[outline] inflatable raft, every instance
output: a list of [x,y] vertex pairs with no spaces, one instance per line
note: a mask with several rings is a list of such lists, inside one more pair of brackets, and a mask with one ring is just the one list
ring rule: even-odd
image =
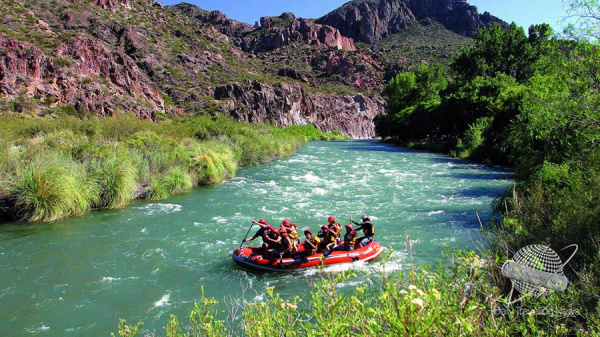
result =
[[300,256],[285,258],[276,258],[262,255],[260,247],[247,247],[237,248],[232,254],[233,260],[239,265],[246,268],[258,271],[273,272],[282,272],[325,265],[329,265],[354,262],[359,261],[369,262],[377,258],[381,253],[381,244],[373,240],[367,245],[352,251],[335,250],[325,257],[322,253],[311,255],[305,258]]

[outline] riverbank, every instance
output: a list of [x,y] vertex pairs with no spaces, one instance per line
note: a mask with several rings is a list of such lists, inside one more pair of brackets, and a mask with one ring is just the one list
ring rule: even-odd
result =
[[125,207],[133,198],[163,200],[173,195],[189,192],[194,186],[213,185],[235,176],[238,167],[263,163],[290,155],[308,141],[346,139],[339,134],[326,134],[310,126],[293,126],[283,129],[260,123],[241,123],[225,117],[214,118],[203,116],[170,119],[155,123],[130,116],[124,116],[102,119],[95,118],[79,119],[68,117],[50,119],[19,116],[1,116],[0,121],[0,186],[0,217],[25,221],[50,221],[86,214],[95,209]]

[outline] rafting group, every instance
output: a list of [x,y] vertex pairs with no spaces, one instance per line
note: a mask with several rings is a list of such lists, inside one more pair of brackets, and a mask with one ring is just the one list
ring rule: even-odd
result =
[[[276,229],[263,218],[257,221],[252,222],[260,226],[259,230],[251,237],[243,240],[242,244],[255,239],[261,236],[263,243],[261,249],[262,256],[269,256],[273,258],[291,257],[295,256],[306,257],[314,254],[321,253],[326,256],[333,251],[351,251],[363,246],[368,245],[373,239],[375,232],[375,227],[366,214],[361,217],[362,223],[357,223],[350,217],[350,223],[345,225],[345,233],[342,238],[342,225],[336,222],[336,219],[332,216],[328,217],[328,225],[322,225],[319,232],[314,236],[312,230],[308,229],[303,230],[305,240],[301,242],[298,233],[297,225],[292,223],[288,220],[284,220],[279,229]],[[359,230],[363,231],[363,236],[359,237]],[[359,227],[354,228],[353,224]]]

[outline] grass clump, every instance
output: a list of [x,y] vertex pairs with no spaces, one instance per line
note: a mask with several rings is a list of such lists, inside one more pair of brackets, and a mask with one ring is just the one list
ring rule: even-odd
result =
[[184,168],[180,167],[174,167],[158,180],[158,185],[160,185],[160,189],[163,190],[166,195],[174,195],[179,194],[186,193],[192,190],[193,184],[192,178]]
[[99,188],[99,196],[98,201],[94,204],[94,208],[120,208],[129,204],[137,188],[137,172],[131,161],[123,156],[119,157],[115,156],[107,160],[96,162],[94,166],[93,173],[96,182]]
[[9,178],[7,190],[16,211],[17,217],[22,220],[35,221],[55,221],[66,217],[82,215],[88,212],[93,204],[99,200],[99,188],[85,173],[82,167],[73,162],[64,160],[60,161],[43,158],[37,158],[29,163],[18,166],[13,176]]

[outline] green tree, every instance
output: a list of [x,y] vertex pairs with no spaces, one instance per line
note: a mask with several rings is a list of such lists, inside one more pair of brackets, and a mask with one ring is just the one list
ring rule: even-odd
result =
[[493,77],[499,72],[513,77],[520,83],[526,82],[539,68],[544,66],[543,56],[551,50],[548,45],[553,31],[548,24],[530,26],[528,38],[523,29],[512,22],[508,30],[504,30],[499,24],[493,24],[490,28],[479,30],[474,45],[470,47],[463,47],[451,64],[452,74],[459,84],[463,84],[472,80],[479,76]]
[[447,88],[448,82],[445,70],[439,66],[428,66],[422,65],[411,72],[400,73],[390,80],[386,89],[387,98],[386,115],[380,116],[375,120],[377,134],[383,138],[409,139],[420,138],[432,133],[437,128],[434,113],[441,100],[441,92]]
[[577,40],[583,40],[597,44],[600,42],[600,3],[596,0],[566,0],[564,3],[567,9],[568,15],[563,19],[566,24],[564,32],[567,37]]

